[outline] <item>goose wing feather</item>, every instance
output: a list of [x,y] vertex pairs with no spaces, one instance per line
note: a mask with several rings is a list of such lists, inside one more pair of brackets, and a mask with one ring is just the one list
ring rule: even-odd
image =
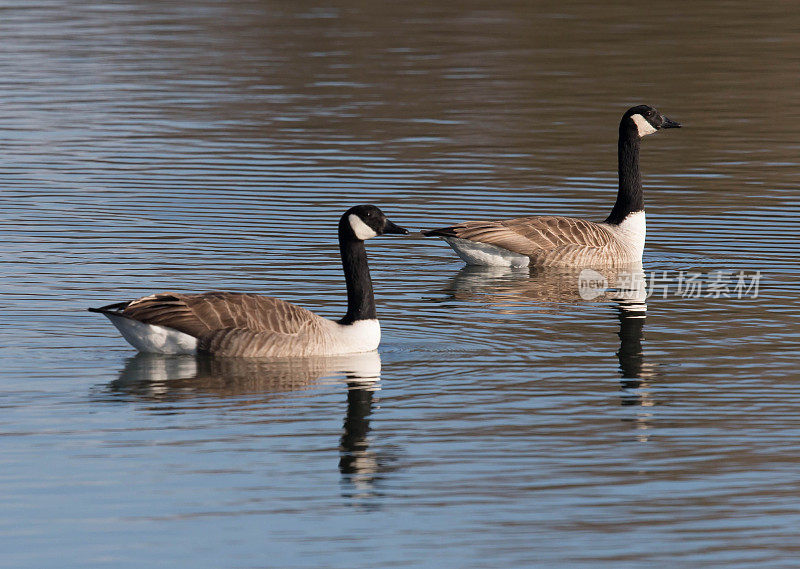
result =
[[471,221],[462,223],[440,230],[434,230],[427,234],[448,236],[490,244],[524,255],[534,256],[543,251],[550,252],[559,249],[570,249],[575,247],[603,249],[614,244],[614,234],[601,224],[577,218],[553,216],[532,216],[496,221]]
[[212,292],[199,294],[160,293],[133,301],[124,308],[123,315],[145,323],[172,328],[201,339],[216,331],[235,329],[278,337],[296,338],[315,327],[319,327],[324,319],[301,307],[276,298],[247,293]]
[[301,334],[315,328],[314,323],[310,322],[296,334],[290,334],[273,331],[261,331],[252,329],[236,328],[226,328],[214,330],[203,335],[199,339],[199,347],[203,350],[218,356],[247,357],[278,357],[290,355],[295,356],[314,355],[323,343],[313,334]]

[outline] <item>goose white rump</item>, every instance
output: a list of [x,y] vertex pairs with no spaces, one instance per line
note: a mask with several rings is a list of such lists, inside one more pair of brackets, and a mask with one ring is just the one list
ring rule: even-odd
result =
[[527,267],[530,263],[531,258],[526,255],[522,255],[501,247],[485,243],[454,237],[444,237],[444,240],[450,245],[460,258],[470,265],[500,266],[511,267]]
[[140,352],[170,355],[178,355],[195,354],[197,350],[197,338],[176,330],[162,326],[145,323],[123,316],[107,313],[106,315],[119,331],[125,340]]

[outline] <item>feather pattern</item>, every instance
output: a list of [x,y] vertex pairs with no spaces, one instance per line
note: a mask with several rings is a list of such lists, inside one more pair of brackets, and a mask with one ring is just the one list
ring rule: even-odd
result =
[[533,216],[495,221],[468,221],[445,228],[427,231],[425,235],[455,238],[492,245],[530,258],[530,264],[538,266],[602,265],[606,266],[623,265],[638,261],[641,255],[634,243],[626,242],[619,227],[576,218],[553,216]]
[[210,292],[200,294],[160,293],[132,301],[116,313],[140,322],[176,330],[197,338],[198,349],[221,356],[268,357],[303,356],[348,352],[350,347],[337,329],[345,326],[319,316],[301,307],[276,298],[248,293]]

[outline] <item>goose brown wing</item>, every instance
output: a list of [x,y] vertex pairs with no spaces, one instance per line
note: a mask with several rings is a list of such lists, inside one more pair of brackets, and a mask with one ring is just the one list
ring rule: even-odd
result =
[[123,315],[145,323],[168,327],[199,338],[217,330],[236,329],[277,336],[295,336],[315,326],[321,318],[303,308],[276,298],[246,293],[211,292],[199,294],[160,293],[130,302],[122,311]]
[[550,216],[535,216],[496,221],[473,221],[461,223],[447,228],[426,232],[426,234],[447,237],[454,237],[494,245],[520,254],[532,256],[542,251],[551,251],[559,249],[570,249],[574,247],[587,248],[602,248],[610,246],[614,240],[612,232],[600,224],[577,218]]
[[297,334],[290,334],[268,330],[260,330],[237,328],[216,329],[205,334],[199,338],[199,348],[203,350],[218,356],[251,357],[268,357],[305,356],[314,355],[325,347],[325,335],[314,333],[305,334],[306,331],[324,332],[319,324],[309,321]]

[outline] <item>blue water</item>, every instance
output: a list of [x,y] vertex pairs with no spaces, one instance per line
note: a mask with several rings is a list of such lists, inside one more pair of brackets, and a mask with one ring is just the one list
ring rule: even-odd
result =
[[[733,2],[722,11],[688,2],[667,6],[502,3],[429,6],[236,2],[53,2],[0,2],[0,132],[3,142],[0,190],[0,567],[582,567],[796,567],[800,460],[798,366],[800,359],[798,145],[800,126],[794,107],[797,16],[781,8]],[[464,219],[548,213],[603,219],[614,201],[616,124],[628,105],[651,103],[685,126],[644,140],[642,154],[649,225],[643,271],[658,278],[645,315],[603,297],[586,302],[577,295],[577,274],[465,269],[444,243],[415,236],[374,239],[367,244],[384,338],[378,355],[329,361],[216,363],[189,358],[137,356],[108,322],[84,309],[157,291],[237,290],[274,295],[334,318],[346,311],[334,224],[349,205],[375,202],[398,224],[419,230]],[[681,273],[697,273],[706,288],[721,271],[731,275],[729,296],[681,295],[676,290]],[[758,292],[738,298],[732,288],[739,272],[760,276]]]

